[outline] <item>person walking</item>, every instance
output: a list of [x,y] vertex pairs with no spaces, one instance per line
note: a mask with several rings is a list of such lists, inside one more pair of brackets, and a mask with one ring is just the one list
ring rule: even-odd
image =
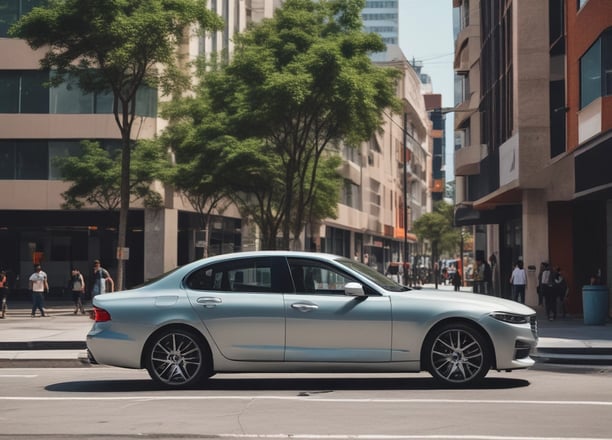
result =
[[85,283],[83,277],[78,268],[74,267],[71,272],[71,277],[69,283],[69,288],[72,293],[72,297],[75,307],[74,312],[75,316],[79,311],[81,314],[85,314],[83,303],[83,299],[85,288]]
[[459,292],[462,282],[462,276],[459,268],[457,268],[453,274],[452,277],[452,283],[454,287],[454,291]]
[[7,276],[4,270],[0,272],[0,297],[2,302],[1,307],[1,311],[0,318],[3,319],[5,318],[7,309],[7,299],[9,291],[8,286],[8,281]]
[[563,275],[562,269],[560,267],[556,267],[555,270],[554,287],[555,293],[560,303],[561,307],[562,318],[566,318],[567,314],[566,308],[566,304],[569,292],[568,284]]
[[92,298],[100,294],[114,291],[114,282],[110,275],[108,271],[101,266],[101,262],[98,260],[94,260],[94,269],[92,285]]
[[44,294],[49,291],[47,275],[42,269],[40,264],[35,265],[35,266],[35,271],[29,278],[29,285],[32,295],[32,304],[31,317],[35,317],[36,310],[39,309],[42,317],[46,316],[44,309]]
[[550,321],[555,320],[557,316],[557,293],[554,288],[554,276],[550,268],[549,264],[545,263],[544,269],[541,274],[540,289],[543,295],[544,299],[545,307],[547,316]]
[[520,259],[516,264],[510,278],[510,283],[512,284],[512,288],[513,300],[525,304],[525,293],[527,281],[526,273],[523,266],[523,263]]

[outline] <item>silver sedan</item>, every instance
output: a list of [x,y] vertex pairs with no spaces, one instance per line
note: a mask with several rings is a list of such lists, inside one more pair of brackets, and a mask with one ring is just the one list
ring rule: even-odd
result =
[[537,344],[537,324],[534,310],[522,304],[493,297],[468,293],[412,290],[353,260],[329,254],[281,251],[265,251],[222,255],[197,261],[177,269],[136,289],[96,296],[93,302],[95,323],[86,338],[91,362],[135,369],[146,368],[154,381],[173,388],[191,387],[218,372],[414,372],[426,370],[437,380],[448,385],[464,386],[482,379],[491,368],[505,371],[528,368],[535,363],[530,357]]

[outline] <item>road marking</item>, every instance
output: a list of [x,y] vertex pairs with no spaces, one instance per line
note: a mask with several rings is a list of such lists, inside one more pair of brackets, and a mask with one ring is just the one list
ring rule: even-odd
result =
[[27,375],[25,374],[0,374],[0,378],[31,378],[38,377],[38,375],[32,374]]
[[64,396],[60,397],[40,396],[0,396],[0,400],[15,401],[169,401],[192,400],[208,401],[217,400],[246,400],[250,401],[265,400],[278,400],[329,403],[341,403],[370,404],[375,403],[388,404],[406,403],[433,404],[485,404],[508,405],[526,404],[531,405],[588,406],[612,406],[612,401],[560,401],[552,400],[548,401],[536,400],[472,400],[450,399],[388,399],[322,398],[317,398],[301,396],[146,396],[139,396]]
[[406,439],[443,440],[611,440],[606,438],[572,437],[537,437],[531,436],[527,437],[515,436],[473,435],[379,435],[375,434],[337,435],[320,435],[298,434],[219,434],[214,437],[225,438],[264,439],[306,439],[329,440],[367,440],[371,439],[378,440],[402,440]]

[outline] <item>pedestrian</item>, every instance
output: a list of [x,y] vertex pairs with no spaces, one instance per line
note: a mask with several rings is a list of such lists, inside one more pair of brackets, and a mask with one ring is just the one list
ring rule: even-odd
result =
[[83,299],[85,288],[85,283],[83,277],[78,268],[74,267],[71,272],[71,277],[69,283],[69,288],[72,293],[72,297],[75,307],[74,312],[75,316],[79,311],[81,314],[85,314],[83,303]]
[[[473,290],[475,292],[488,295],[491,293],[492,277],[492,272],[491,267],[487,261],[482,257],[478,257],[476,263],[477,261],[477,276],[478,288]],[[476,277],[475,279],[475,288],[476,286]]]
[[6,315],[7,307],[7,299],[9,291],[8,285],[8,281],[7,276],[4,270],[0,272],[0,295],[2,302],[0,318],[4,319]]
[[554,288],[554,275],[550,269],[549,263],[545,263],[544,269],[541,274],[540,289],[544,298],[544,300],[547,317],[550,321],[555,320],[557,316],[557,294]]
[[99,294],[101,294],[114,291],[114,282],[110,275],[108,271],[101,266],[101,262],[98,260],[94,260],[94,269],[92,285],[92,299]]
[[542,306],[543,304],[544,295],[542,285],[542,275],[548,263],[544,262],[543,261],[540,265],[540,267],[538,275],[538,283],[536,287],[537,292],[538,296],[538,306]]
[[29,285],[32,295],[32,304],[31,317],[35,317],[36,310],[39,309],[42,317],[46,316],[44,309],[44,294],[48,292],[49,288],[48,285],[47,274],[42,269],[40,264],[35,264],[35,272],[29,277]]
[[462,282],[462,277],[459,268],[457,268],[453,274],[452,277],[452,283],[456,292],[460,291],[460,287]]
[[562,271],[560,267],[556,267],[555,272],[554,287],[556,294],[561,306],[561,312],[564,319],[566,316],[566,303],[568,296],[569,290],[567,282],[564,277]]
[[523,266],[523,262],[520,260],[518,260],[512,273],[510,278],[510,282],[512,287],[513,300],[525,304],[525,292],[527,284],[527,280],[526,273]]

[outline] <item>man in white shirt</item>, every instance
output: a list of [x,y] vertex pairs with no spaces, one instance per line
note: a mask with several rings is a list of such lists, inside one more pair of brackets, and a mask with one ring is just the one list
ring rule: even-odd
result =
[[513,299],[518,302],[525,303],[525,293],[527,282],[527,278],[526,273],[523,266],[523,262],[519,260],[516,264],[510,278],[510,282],[513,287]]
[[40,264],[35,265],[35,272],[30,276],[29,281],[29,287],[32,293],[32,300],[33,304],[31,314],[33,318],[35,315],[36,309],[39,309],[42,317],[46,316],[44,310],[44,293],[48,292],[49,288],[48,289],[47,275],[41,268]]

